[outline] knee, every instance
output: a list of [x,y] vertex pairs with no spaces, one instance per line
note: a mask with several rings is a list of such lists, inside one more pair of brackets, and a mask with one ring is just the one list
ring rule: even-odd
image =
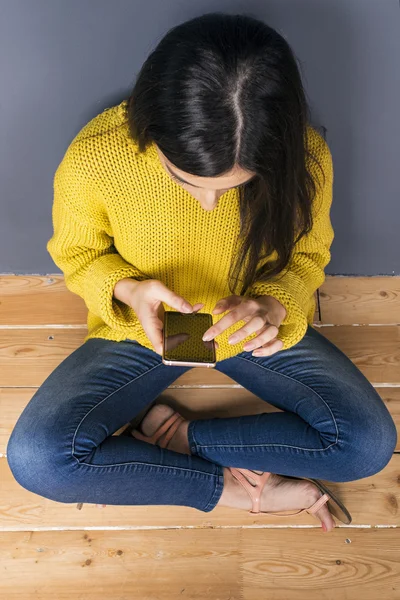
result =
[[385,407],[386,413],[383,410],[381,416],[377,415],[375,420],[363,421],[354,424],[349,445],[349,462],[352,466],[352,480],[368,477],[376,474],[383,470],[389,463],[397,446],[397,429],[392,417]]
[[63,502],[62,481],[65,485],[65,471],[68,461],[60,460],[61,454],[60,444],[51,431],[46,431],[46,427],[33,429],[24,426],[23,422],[18,422],[11,434],[7,447],[7,461],[10,469],[16,481],[27,490],[50,499]]

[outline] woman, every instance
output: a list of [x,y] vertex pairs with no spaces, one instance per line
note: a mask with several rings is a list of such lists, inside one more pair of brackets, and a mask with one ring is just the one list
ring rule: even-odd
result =
[[[23,410],[8,443],[8,461],[16,480],[30,491],[59,502],[81,502],[126,505],[186,505],[208,513],[218,505],[280,513],[306,510],[315,515],[326,532],[335,528],[332,512],[346,524],[352,520],[345,508],[314,477],[343,482],[374,475],[386,466],[396,445],[396,428],[380,396],[347,356],[311,327],[315,308],[314,292],[323,282],[333,236],[330,220],[333,174],[331,153],[324,139],[308,124],[308,109],[295,57],[281,34],[251,16],[210,13],[172,28],[144,63],[129,98],[92,119],[72,141],[54,177],[53,234],[46,247],[64,274],[67,287],[84,299],[88,309],[88,333],[83,344],[54,370]],[[147,407],[188,368],[165,366],[161,360],[164,304],[175,310],[212,312],[216,318],[208,333],[217,343],[217,368],[282,411],[241,417],[186,421],[165,404],[151,407],[132,436],[111,435]]]

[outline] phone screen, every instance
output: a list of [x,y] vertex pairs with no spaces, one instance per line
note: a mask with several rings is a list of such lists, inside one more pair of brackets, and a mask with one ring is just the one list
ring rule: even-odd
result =
[[212,315],[208,313],[183,314],[179,312],[169,311],[165,311],[164,316],[164,355],[165,359],[174,361],[182,361],[203,363],[204,362],[215,362],[215,346],[213,340],[207,342],[202,340],[203,333],[213,325]]

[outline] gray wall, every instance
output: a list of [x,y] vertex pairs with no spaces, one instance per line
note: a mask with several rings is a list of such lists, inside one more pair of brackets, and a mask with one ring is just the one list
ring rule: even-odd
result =
[[327,274],[400,275],[400,186],[399,182],[400,132],[400,13],[398,0],[218,0],[111,0],[0,0],[0,73],[1,77],[0,150],[1,217],[0,222],[0,273],[33,274],[60,273],[44,247],[51,234],[52,178],[69,143],[84,124],[95,115],[125,98],[141,65],[150,51],[169,28],[194,16],[215,10],[237,13],[246,11],[276,27],[288,40],[301,62],[303,76],[315,124],[325,126],[334,161],[335,175],[332,221],[335,232],[331,261],[326,270]]

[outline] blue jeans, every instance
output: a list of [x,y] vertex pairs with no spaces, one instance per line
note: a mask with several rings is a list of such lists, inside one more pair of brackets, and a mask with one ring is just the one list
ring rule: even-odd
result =
[[293,347],[268,357],[253,357],[246,351],[218,362],[216,368],[264,400],[284,411],[229,418],[215,418],[191,421],[188,431],[191,455],[182,454],[126,436],[111,435],[141,411],[190,367],[173,367],[164,365],[159,354],[132,340],[117,342],[97,338],[88,340],[70,355],[49,375],[22,412],[12,432],[7,449],[9,466],[18,483],[30,491],[55,501],[66,503],[103,503],[109,505],[185,505],[208,513],[217,505],[223,489],[223,467],[233,466],[300,477],[310,477],[342,482],[368,477],[382,470],[390,460],[397,443],[396,426],[386,406],[374,388],[349,358],[310,325],[305,337]]

